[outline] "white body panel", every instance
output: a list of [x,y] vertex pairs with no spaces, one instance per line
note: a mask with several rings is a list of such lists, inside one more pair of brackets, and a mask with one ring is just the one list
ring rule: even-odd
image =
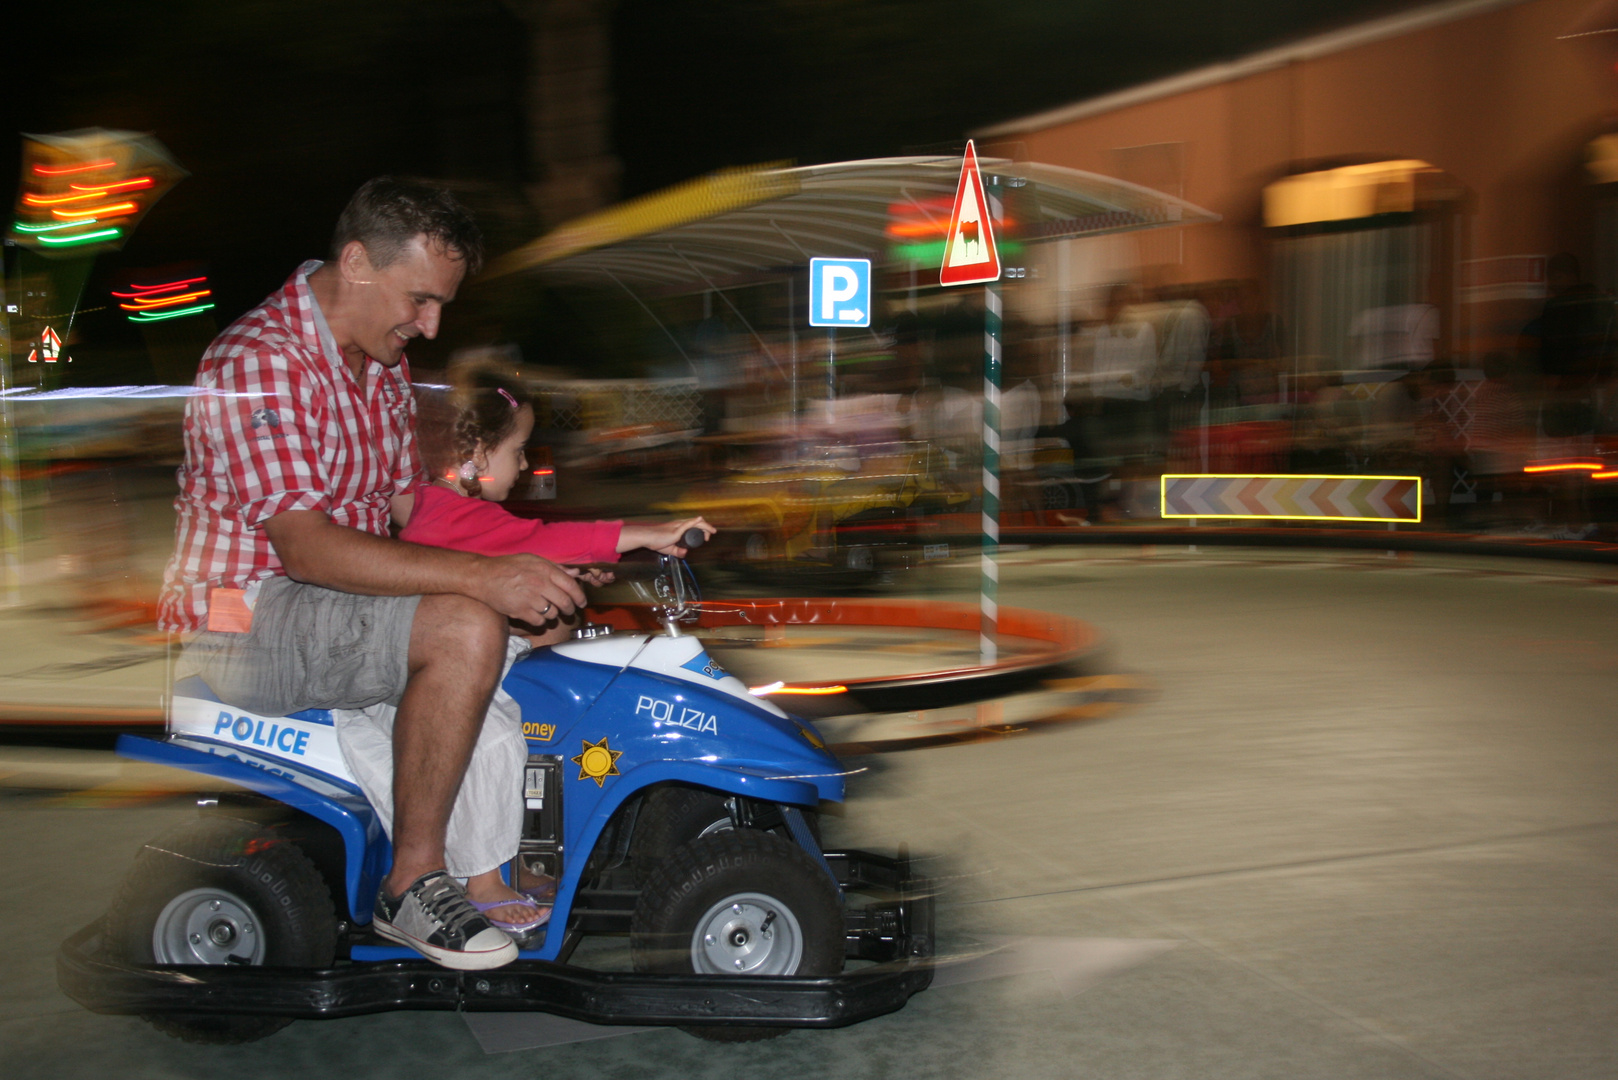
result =
[[560,644],[552,648],[555,653],[572,659],[621,669],[635,668],[694,684],[744,701],[780,717],[788,715],[771,701],[752,695],[742,681],[729,674],[707,655],[699,639],[693,636],[670,637],[666,635],[628,634],[615,633],[607,637]]
[[311,720],[263,716],[204,699],[177,696],[172,699],[169,726],[169,732],[241,747],[255,755],[282,758],[301,766],[352,783],[353,778],[341,754],[334,728],[329,719],[324,723]]

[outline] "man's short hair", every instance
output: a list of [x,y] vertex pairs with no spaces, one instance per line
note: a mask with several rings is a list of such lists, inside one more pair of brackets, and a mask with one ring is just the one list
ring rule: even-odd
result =
[[412,239],[422,235],[466,263],[467,276],[474,276],[481,270],[484,255],[482,235],[471,212],[447,190],[419,182],[387,176],[371,179],[359,188],[339,217],[333,240],[332,258],[335,262],[348,242],[361,242],[373,266],[380,270],[396,262]]

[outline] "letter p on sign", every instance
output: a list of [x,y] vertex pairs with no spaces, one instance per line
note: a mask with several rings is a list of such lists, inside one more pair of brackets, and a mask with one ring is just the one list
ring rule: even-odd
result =
[[813,327],[869,327],[871,320],[871,265],[868,259],[813,258],[810,263],[810,282],[809,325]]

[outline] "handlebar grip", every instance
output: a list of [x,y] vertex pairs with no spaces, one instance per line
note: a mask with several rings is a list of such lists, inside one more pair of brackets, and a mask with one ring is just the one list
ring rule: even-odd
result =
[[703,530],[693,526],[684,533],[681,544],[689,550],[693,550],[701,546],[706,541],[707,537]]

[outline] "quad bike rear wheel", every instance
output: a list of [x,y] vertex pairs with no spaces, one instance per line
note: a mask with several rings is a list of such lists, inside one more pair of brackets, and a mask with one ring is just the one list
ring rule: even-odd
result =
[[[237,964],[316,968],[330,966],[336,949],[336,920],[329,890],[316,867],[294,843],[254,823],[228,818],[208,818],[183,825],[145,845],[115,898],[107,919],[108,942],[117,957],[139,965]],[[190,1043],[242,1044],[263,1038],[290,1024],[290,1019],[273,1016],[196,1013],[146,1014],[144,1018],[160,1030]]]

